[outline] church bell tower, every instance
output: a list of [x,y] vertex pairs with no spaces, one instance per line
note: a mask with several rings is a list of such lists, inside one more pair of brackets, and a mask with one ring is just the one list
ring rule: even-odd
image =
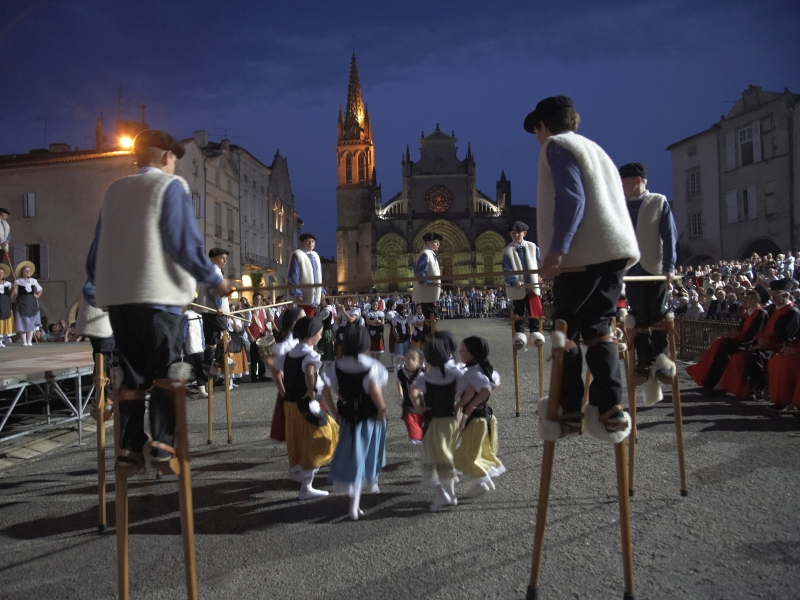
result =
[[338,118],[337,163],[337,234],[337,269],[339,282],[370,278],[372,271],[372,251],[373,239],[371,222],[375,212],[376,203],[380,204],[379,189],[375,181],[374,150],[369,112],[363,100],[355,54],[352,54],[346,108],[343,115],[340,105]]

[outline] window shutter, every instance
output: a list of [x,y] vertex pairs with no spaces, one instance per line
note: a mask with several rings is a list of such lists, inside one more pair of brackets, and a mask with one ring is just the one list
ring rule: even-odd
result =
[[27,192],[24,194],[23,211],[23,217],[27,218],[31,218],[36,216],[35,192]]
[[45,243],[41,243],[39,247],[40,256],[39,257],[39,270],[38,278],[44,280],[49,280],[49,245]]
[[736,168],[736,156],[735,133],[734,131],[729,131],[726,135],[727,168],[727,170],[732,170]]
[[752,124],[753,146],[753,158],[754,162],[760,162],[762,159],[761,143],[761,139],[760,120],[755,120]]
[[205,218],[206,214],[206,209],[205,204],[206,200],[205,198],[205,194],[201,194],[200,199],[200,216],[201,218]]
[[728,219],[729,223],[733,222],[737,222],[739,220],[738,209],[737,190],[730,190],[726,192],[726,200]]
[[24,245],[18,244],[13,246],[13,254],[14,266],[26,259],[25,258],[25,252]]
[[757,206],[756,186],[752,185],[747,187],[747,191],[749,214],[749,220],[753,220],[757,219],[758,215]]

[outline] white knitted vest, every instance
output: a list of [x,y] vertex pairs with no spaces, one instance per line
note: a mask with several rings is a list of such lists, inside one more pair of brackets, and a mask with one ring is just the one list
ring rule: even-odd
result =
[[[418,281],[413,284],[412,300],[416,303],[432,303],[438,301],[441,288],[439,280],[435,280],[431,285],[424,285]],[[439,276],[440,272],[436,255],[431,249],[425,247],[418,256],[417,262],[422,254],[427,254],[428,258],[428,267],[426,273],[427,276]]]
[[187,326],[187,335],[184,344],[184,349],[187,355],[203,352],[205,348],[203,342],[203,331],[201,318],[199,314],[191,310],[187,310],[184,314],[188,321]]
[[584,214],[568,252],[562,258],[561,267],[582,267],[618,259],[627,259],[627,268],[639,261],[639,252],[635,234],[626,206],[618,170],[608,156],[597,144],[578,134],[569,132],[551,136],[543,145],[540,153],[537,198],[537,223],[538,241],[545,252],[550,250],[553,233],[555,190],[547,154],[549,144],[556,143],[573,153],[580,166],[585,195]]
[[101,214],[101,223],[97,253],[95,280],[97,306],[103,308],[115,305],[132,304],[155,304],[181,307],[192,301],[195,295],[196,281],[187,271],[168,256],[164,249],[160,231],[160,222],[164,193],[168,185],[179,180],[188,194],[189,188],[183,178],[160,171],[151,171],[146,173],[125,177],[111,184],[106,192]]
[[[322,282],[321,263],[319,255],[313,251],[310,253],[314,256],[316,263],[316,269],[312,271],[312,264],[305,250],[298,249],[293,252],[292,258],[297,261],[300,268],[300,279],[299,283],[302,285],[308,285]],[[321,300],[322,287],[316,287],[312,288],[300,288],[304,298],[303,303],[307,305],[314,303],[318,306]]]
[[639,211],[635,231],[641,256],[639,262],[642,268],[649,273],[655,275],[661,274],[663,266],[663,248],[659,227],[664,204],[667,200],[665,196],[659,194],[649,193],[644,196]]
[[[528,270],[534,270],[538,269],[538,264],[536,260],[536,245],[523,239],[522,243],[527,260]],[[517,252],[513,244],[508,244],[504,250],[504,255],[509,258],[515,271],[520,271],[524,269]],[[507,297],[512,300],[520,300],[525,298],[530,288],[517,288],[513,286],[506,286]],[[539,275],[531,275],[533,283],[539,283]],[[536,286],[531,289],[536,295],[540,295],[540,288]],[[524,281],[524,276],[519,276],[519,281]]]
[[78,334],[95,338],[109,338],[113,336],[113,332],[111,328],[108,313],[98,308],[93,307],[83,298],[81,298],[78,310],[76,322],[76,331]]

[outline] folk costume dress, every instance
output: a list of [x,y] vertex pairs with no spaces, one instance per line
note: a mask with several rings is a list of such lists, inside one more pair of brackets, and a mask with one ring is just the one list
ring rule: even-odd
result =
[[16,332],[31,332],[41,325],[41,321],[38,300],[34,294],[43,290],[36,279],[20,277],[16,279],[17,287],[17,296],[14,313],[15,311]]
[[749,309],[744,319],[735,332],[729,337],[718,337],[697,363],[687,366],[686,372],[697,384],[707,389],[712,389],[717,385],[734,353],[744,350],[751,344],[754,338],[764,327],[767,321],[767,312],[759,305],[753,309]]
[[[498,447],[497,422],[489,405],[489,397],[475,408],[468,418],[461,436],[461,442],[454,452],[454,463],[457,470],[462,472],[465,477],[475,485],[485,483],[492,487],[491,479],[505,472],[505,468],[497,456]],[[500,384],[499,374],[494,370],[491,381],[481,369],[480,364],[468,367],[462,379],[461,388],[463,390],[472,385],[476,394],[485,389],[492,390]]]
[[[270,439],[281,442],[286,442],[286,425],[284,405],[284,396],[279,393],[277,394],[270,433]],[[287,353],[297,345],[298,341],[289,333],[283,341],[275,344],[272,349],[272,353],[275,369],[280,370],[275,365],[280,357]]]
[[424,315],[419,314],[415,314],[408,320],[412,332],[411,341],[419,347],[421,348],[424,341],[424,327],[425,319]]
[[[369,351],[372,353],[384,353],[384,333],[385,325],[366,325],[370,335],[370,346]],[[365,320],[378,320],[385,319],[385,313],[379,310],[375,311],[369,310],[365,316]]]
[[419,374],[412,385],[423,394],[426,408],[431,409],[424,413],[424,428],[422,447],[422,484],[428,486],[435,487],[440,485],[446,487],[457,479],[453,453],[458,435],[458,423],[455,414],[456,393],[460,386],[463,374],[459,369],[449,366],[436,367]]
[[423,415],[417,413],[415,408],[410,398],[409,387],[411,386],[422,371],[422,369],[418,369],[413,372],[407,371],[404,365],[400,364],[396,368],[395,376],[401,387],[403,399],[402,404],[402,414],[401,418],[407,429],[409,439],[413,442],[421,442],[423,438],[423,428],[424,420]]
[[321,376],[325,386],[330,388],[334,398],[338,397],[337,407],[339,414],[339,436],[329,471],[329,478],[335,492],[353,494],[362,489],[376,491],[379,474],[386,463],[385,447],[387,422],[377,419],[378,410],[369,393],[370,386],[377,384],[379,388],[385,387],[388,379],[387,369],[378,361],[364,355],[355,357],[347,356],[324,368]]
[[800,396],[795,392],[800,389],[800,349],[800,337],[792,346],[788,346],[781,352],[773,356],[769,361],[767,367],[768,371],[769,399],[772,404],[781,407],[785,407],[791,405],[800,406]]
[[[341,315],[337,317],[336,340],[337,348],[340,349],[343,343],[345,331],[348,326],[360,326],[360,319],[356,319],[351,324],[345,317]],[[356,316],[360,318],[362,313],[358,307],[354,306],[344,312],[345,314],[351,317]],[[337,356],[339,355],[339,351],[337,350]]]
[[317,372],[315,386],[319,398],[323,385],[318,373],[322,365],[319,354],[306,344],[298,343],[293,349],[275,359],[275,368],[283,371],[286,394],[284,401],[284,408],[286,423],[286,443],[290,469],[295,468],[307,472],[314,470],[330,462],[338,440],[339,426],[319,405],[319,401],[310,401],[304,397],[307,392],[304,372],[307,365],[313,364]]
[[[228,322],[227,326],[229,335],[229,339],[228,354],[234,363],[230,368],[229,373],[234,380],[249,375],[249,359],[247,351],[242,341],[244,333],[242,328],[246,323],[239,324],[239,322],[234,323],[234,319],[228,317]],[[237,341],[234,337],[240,338]]]
[[397,313],[392,320],[392,329],[395,334],[395,338],[394,353],[396,357],[403,357],[408,350],[410,345],[411,332],[411,328],[408,317]]
[[394,310],[387,310],[385,313],[385,323],[389,325],[389,353],[394,355],[395,351],[396,337],[396,333],[393,324],[394,319],[397,315],[397,312]]
[[2,344],[4,339],[9,341],[15,332],[15,323],[12,309],[11,292],[13,286],[12,282],[4,281],[0,285],[0,344]]
[[747,398],[756,390],[765,390],[767,363],[786,344],[791,344],[797,339],[800,328],[800,313],[793,303],[789,302],[783,306],[774,310],[762,332],[756,335],[755,342],[762,341],[767,345],[763,348],[739,352],[733,355],[720,380],[720,384],[728,392],[740,398]]
[[330,306],[323,306],[320,310],[318,314],[323,323],[323,333],[317,348],[321,356],[322,362],[333,362],[336,358],[336,354],[333,339],[333,312]]

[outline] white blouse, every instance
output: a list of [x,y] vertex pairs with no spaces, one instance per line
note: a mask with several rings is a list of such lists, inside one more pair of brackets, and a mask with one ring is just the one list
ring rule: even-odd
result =
[[33,288],[36,288],[32,291],[38,292],[42,291],[43,288],[39,285],[37,280],[34,278],[23,278],[21,277],[16,279],[17,285],[25,288],[26,292],[31,293]]
[[346,373],[351,374],[361,373],[367,371],[363,381],[364,392],[368,393],[370,388],[373,383],[377,383],[380,389],[385,387],[388,381],[388,372],[385,366],[379,361],[362,354],[355,357],[347,356],[333,363],[326,365],[321,374],[321,378],[325,386],[331,389],[333,393],[338,393],[338,380],[336,372],[337,368]]

